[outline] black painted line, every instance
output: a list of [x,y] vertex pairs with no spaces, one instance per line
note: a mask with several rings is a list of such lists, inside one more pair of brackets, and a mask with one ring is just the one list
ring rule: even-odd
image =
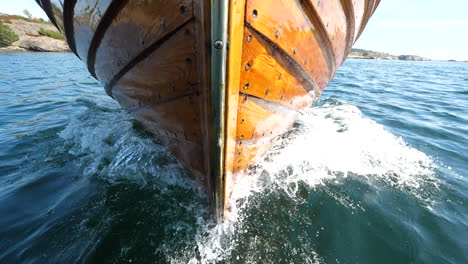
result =
[[183,28],[194,20],[193,17],[188,20],[173,30],[173,31],[169,32],[161,38],[150,45],[141,52],[123,67],[111,80],[105,87],[106,93],[112,97],[112,89],[115,84],[129,71],[137,64],[145,59],[151,54],[159,48],[167,41],[177,33]]
[[75,40],[74,29],[74,10],[76,3],[77,0],[66,0],[64,1],[63,14],[63,19],[65,34],[68,44],[73,53],[80,58],[79,54],[77,53]]
[[[246,27],[250,29],[253,33],[271,47],[275,52],[280,54],[282,58],[291,63],[292,69],[295,69],[295,74],[293,74],[298,81],[302,84],[304,81],[307,85],[303,87],[309,91],[313,90],[316,94],[317,97],[320,93],[320,90],[318,85],[311,75],[307,71],[307,70],[290,55],[266,36],[264,35],[249,24],[245,24]],[[278,55],[272,55],[273,58]],[[279,64],[283,63],[278,62]]]
[[42,8],[45,12],[49,18],[50,20],[59,31],[61,31],[60,28],[59,28],[53,12],[51,4],[49,0],[42,0]]
[[345,14],[346,18],[347,27],[346,46],[345,54],[345,58],[348,56],[351,51],[353,43],[354,43],[355,25],[355,19],[354,6],[352,0],[341,0],[341,5]]
[[92,76],[96,78],[95,67],[96,54],[101,42],[104,37],[105,33],[114,20],[120,12],[125,6],[128,2],[128,0],[114,0],[108,7],[101,19],[97,27],[90,44],[88,51],[87,60],[87,64],[88,70]]
[[197,90],[197,92],[193,92],[186,94],[180,95],[166,99],[150,104],[145,105],[135,108],[128,110],[129,113],[134,113],[139,111],[143,109],[147,109],[148,108],[158,106],[167,103],[179,100],[180,99],[181,99],[192,96],[197,96],[200,94]]
[[309,20],[314,26],[316,30],[312,30],[317,41],[321,49],[323,54],[325,55],[325,59],[327,63],[329,74],[329,81],[333,78],[336,68],[336,62],[332,44],[331,40],[326,30],[326,26],[324,25],[322,20],[315,8],[310,2],[312,0],[301,0],[301,6],[303,9]]

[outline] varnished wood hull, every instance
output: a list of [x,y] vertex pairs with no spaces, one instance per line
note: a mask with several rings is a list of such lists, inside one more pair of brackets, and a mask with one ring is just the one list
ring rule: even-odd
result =
[[223,219],[227,201],[237,179],[246,175],[245,170],[273,146],[279,136],[291,127],[298,113],[311,105],[321,94],[349,53],[352,45],[359,36],[379,3],[379,0],[178,0],[36,0],[53,22],[65,35],[71,49],[86,65],[90,73],[104,85],[105,91],[131,113],[170,150],[207,190],[217,219]]

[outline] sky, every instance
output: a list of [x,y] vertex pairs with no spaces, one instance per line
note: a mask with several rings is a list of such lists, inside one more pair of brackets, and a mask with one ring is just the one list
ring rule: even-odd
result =
[[437,60],[445,60],[449,59],[462,60],[468,60],[468,0],[381,0],[380,5],[369,22],[364,32],[353,47],[385,52],[396,55],[417,55]]
[[[354,47],[389,53],[395,55],[417,55],[437,60],[453,59],[458,60],[468,60],[468,0],[381,0],[381,3],[359,40],[355,43]],[[46,19],[47,17],[34,0],[0,0],[0,13],[21,14],[24,9],[29,10],[34,16]]]

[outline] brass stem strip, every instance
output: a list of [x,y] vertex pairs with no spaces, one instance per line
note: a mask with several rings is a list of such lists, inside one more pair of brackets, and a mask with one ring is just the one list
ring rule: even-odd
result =
[[214,211],[215,221],[222,222],[223,218],[224,204],[224,172],[225,124],[225,107],[226,97],[225,93],[226,83],[226,73],[227,51],[228,18],[229,0],[211,0],[211,82],[213,139],[212,143],[213,155],[213,159],[211,177],[212,190],[214,191],[211,195],[212,204]]

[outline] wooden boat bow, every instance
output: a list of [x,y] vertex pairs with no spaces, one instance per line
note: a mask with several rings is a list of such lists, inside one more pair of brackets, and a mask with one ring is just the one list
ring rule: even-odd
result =
[[138,119],[146,129],[155,135],[194,176],[208,192],[216,219],[222,221],[227,211],[227,202],[239,178],[247,176],[246,169],[274,145],[278,138],[292,126],[298,112],[310,106],[321,94],[349,53],[353,44],[361,34],[380,1],[372,0],[223,0],[216,1],[202,0],[36,0],[55,26],[65,35],[70,48],[87,66],[90,73],[105,87],[105,91]]

